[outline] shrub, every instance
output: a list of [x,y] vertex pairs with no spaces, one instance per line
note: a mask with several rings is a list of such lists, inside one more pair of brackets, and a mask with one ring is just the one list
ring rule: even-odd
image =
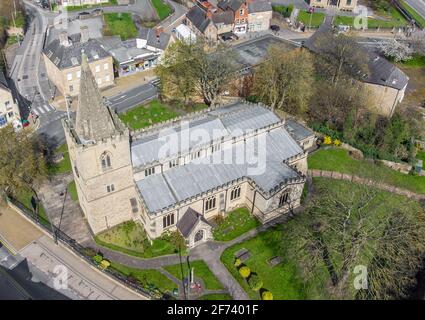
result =
[[325,136],[323,142],[325,145],[331,145],[332,143],[332,138],[329,136]]
[[238,258],[236,259],[235,260],[234,264],[236,268],[240,267],[242,263],[242,261]]
[[246,279],[247,278],[250,276],[251,272],[250,268],[246,266],[244,266],[239,269],[239,271],[240,275],[244,278]]
[[334,145],[338,147],[341,146],[342,142],[338,139],[335,139],[333,143]]
[[262,288],[263,284],[263,282],[259,277],[257,274],[253,274],[249,277],[248,282],[248,283],[250,287],[253,291],[258,291]]
[[106,269],[111,265],[109,261],[107,260],[102,260],[100,263],[100,264],[103,269]]
[[273,300],[273,294],[269,291],[264,291],[262,294],[262,300]]
[[100,264],[102,262],[103,258],[103,256],[99,254],[96,254],[93,258],[94,261],[98,264]]

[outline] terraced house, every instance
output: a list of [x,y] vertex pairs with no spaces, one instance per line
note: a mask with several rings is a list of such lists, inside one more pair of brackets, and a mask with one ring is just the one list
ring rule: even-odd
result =
[[2,71],[0,71],[0,128],[1,128],[9,124],[12,125],[16,130],[22,127],[19,109],[18,105],[13,96],[12,92],[4,75]]
[[80,204],[94,233],[100,232],[124,221],[133,220],[142,224],[151,240],[170,230],[179,230],[191,247],[211,238],[211,226],[208,221],[219,215],[225,216],[228,211],[240,206],[245,206],[264,223],[299,206],[307,169],[307,148],[314,139],[314,134],[304,127],[281,119],[272,111],[265,106],[243,102],[212,108],[155,125],[139,131],[131,132],[123,125],[115,113],[105,106],[87,61],[87,57],[83,57],[79,102],[75,121],[62,120],[64,127]]

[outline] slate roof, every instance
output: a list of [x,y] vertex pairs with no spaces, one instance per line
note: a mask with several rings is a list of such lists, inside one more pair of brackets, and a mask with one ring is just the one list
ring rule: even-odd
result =
[[195,5],[187,12],[186,17],[201,33],[203,33],[211,22],[211,19],[207,18],[205,11],[201,8],[199,6]]
[[181,234],[186,238],[188,237],[193,229],[200,220],[209,225],[208,221],[200,214],[191,208],[188,208],[184,215],[181,218],[176,225]]
[[[408,84],[409,79],[407,75],[393,64],[383,57],[382,57],[372,49],[369,49],[359,44],[359,46],[364,52],[367,57],[368,65],[368,73],[362,81],[373,84],[385,86],[401,90]],[[321,38],[327,34],[332,32],[331,20],[326,20],[310,38],[304,42],[304,46],[315,53],[320,54],[320,48],[316,45]]]
[[[301,148],[285,129],[283,125],[278,127],[257,135],[256,138],[247,138],[213,154],[207,157],[199,158],[187,164],[174,167],[161,173],[154,174],[136,182],[137,187],[150,213],[155,213],[208,191],[228,184],[239,179],[247,179],[254,182],[264,193],[271,193],[282,184],[302,178],[298,173],[283,161],[303,152]],[[240,135],[248,131],[262,128],[281,121],[272,111],[260,106],[243,103],[236,104],[206,112],[204,117],[190,120],[187,126],[189,131],[195,132],[199,129],[206,129],[205,133],[211,137],[212,130],[218,130],[224,138],[229,138]],[[165,163],[182,151],[189,152],[199,141],[188,141],[183,138],[177,144],[190,146],[163,153],[163,149],[167,142],[167,131],[166,133],[149,135],[133,142],[131,148],[132,161],[136,171],[138,165],[147,164],[154,159]],[[259,169],[255,170],[257,164],[251,164],[237,156],[243,154],[250,155],[250,160],[259,157]],[[181,133],[177,124],[166,129]],[[205,144],[209,145],[213,142],[209,139]],[[161,152],[164,158],[157,159]],[[189,134],[180,134],[181,138]]]
[[3,71],[0,70],[0,89],[4,89],[5,90],[10,91],[8,83],[4,74]]
[[154,53],[153,51],[143,48],[137,48],[137,43],[135,39],[123,41],[121,39],[118,35],[113,37],[105,37],[101,39],[98,39],[98,41],[105,50],[108,51],[119,64],[123,64],[134,61],[134,59],[142,58],[147,59],[153,58],[158,56],[158,53]]
[[215,13],[212,15],[212,19],[215,24],[222,24],[229,25],[233,24],[234,20],[234,17],[232,12],[230,11],[226,11],[224,12],[219,12]]
[[250,13],[265,12],[272,11],[272,6],[270,2],[266,1],[257,1],[248,4],[248,12]]
[[218,7],[224,11],[225,11],[228,9],[232,10],[234,12],[240,8],[243,3],[243,1],[239,0],[222,0],[217,3],[217,7]]
[[314,132],[293,119],[287,118],[285,121],[285,127],[286,129],[293,138],[298,142],[299,142],[309,137],[314,136]]
[[59,39],[51,41],[43,51],[50,60],[60,69],[64,69],[79,65],[81,65],[81,58],[82,50],[87,55],[89,63],[90,62],[98,60],[103,59],[110,56],[108,52],[102,48],[98,41],[94,39],[89,39],[86,43],[76,42],[72,42],[70,46],[65,46],[61,45]]
[[139,33],[138,38],[146,40],[148,46],[151,46],[161,50],[165,50],[167,47],[171,38],[171,35],[165,32],[161,32],[158,37],[157,35],[157,31],[154,29],[141,26],[139,29]]

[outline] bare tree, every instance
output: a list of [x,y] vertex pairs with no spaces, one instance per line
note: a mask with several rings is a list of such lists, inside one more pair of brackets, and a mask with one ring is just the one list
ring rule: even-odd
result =
[[358,265],[367,265],[369,288],[363,293],[359,293],[357,297],[379,298],[400,297],[405,295],[407,290],[414,280],[415,274],[418,270],[425,252],[425,226],[424,211],[418,203],[407,199],[400,200],[404,203],[394,207],[385,204],[382,192],[373,187],[332,181],[339,184],[331,193],[324,185],[330,181],[323,180],[319,183],[315,182],[316,193],[306,211],[297,217],[291,227],[291,232],[284,230],[283,235],[294,247],[288,252],[292,252],[293,258],[300,262],[305,278],[318,277],[321,270],[326,270],[330,280],[329,291],[332,296],[339,298],[353,298],[351,283],[354,267]]
[[258,96],[263,102],[275,108],[285,111],[294,115],[304,115],[306,109],[312,92],[314,68],[310,52],[304,51],[292,51],[288,52],[278,47],[272,47],[269,51],[265,62],[256,68],[254,79],[254,94]]

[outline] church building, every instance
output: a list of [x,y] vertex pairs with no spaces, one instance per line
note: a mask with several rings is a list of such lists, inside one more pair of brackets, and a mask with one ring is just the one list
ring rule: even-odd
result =
[[164,232],[178,230],[186,240],[189,248],[212,238],[211,220],[220,215],[224,216],[233,209],[244,206],[263,223],[289,212],[299,206],[307,170],[307,148],[311,146],[315,139],[313,132],[293,120],[284,121],[265,105],[245,102],[238,102],[225,106],[214,107],[157,124],[141,130],[131,132],[111,109],[105,105],[87,61],[87,57],[83,53],[79,101],[75,119],[64,119],[63,123],[80,204],[93,233],[98,233],[125,221],[133,220],[142,224],[149,238],[154,239],[161,236]]

